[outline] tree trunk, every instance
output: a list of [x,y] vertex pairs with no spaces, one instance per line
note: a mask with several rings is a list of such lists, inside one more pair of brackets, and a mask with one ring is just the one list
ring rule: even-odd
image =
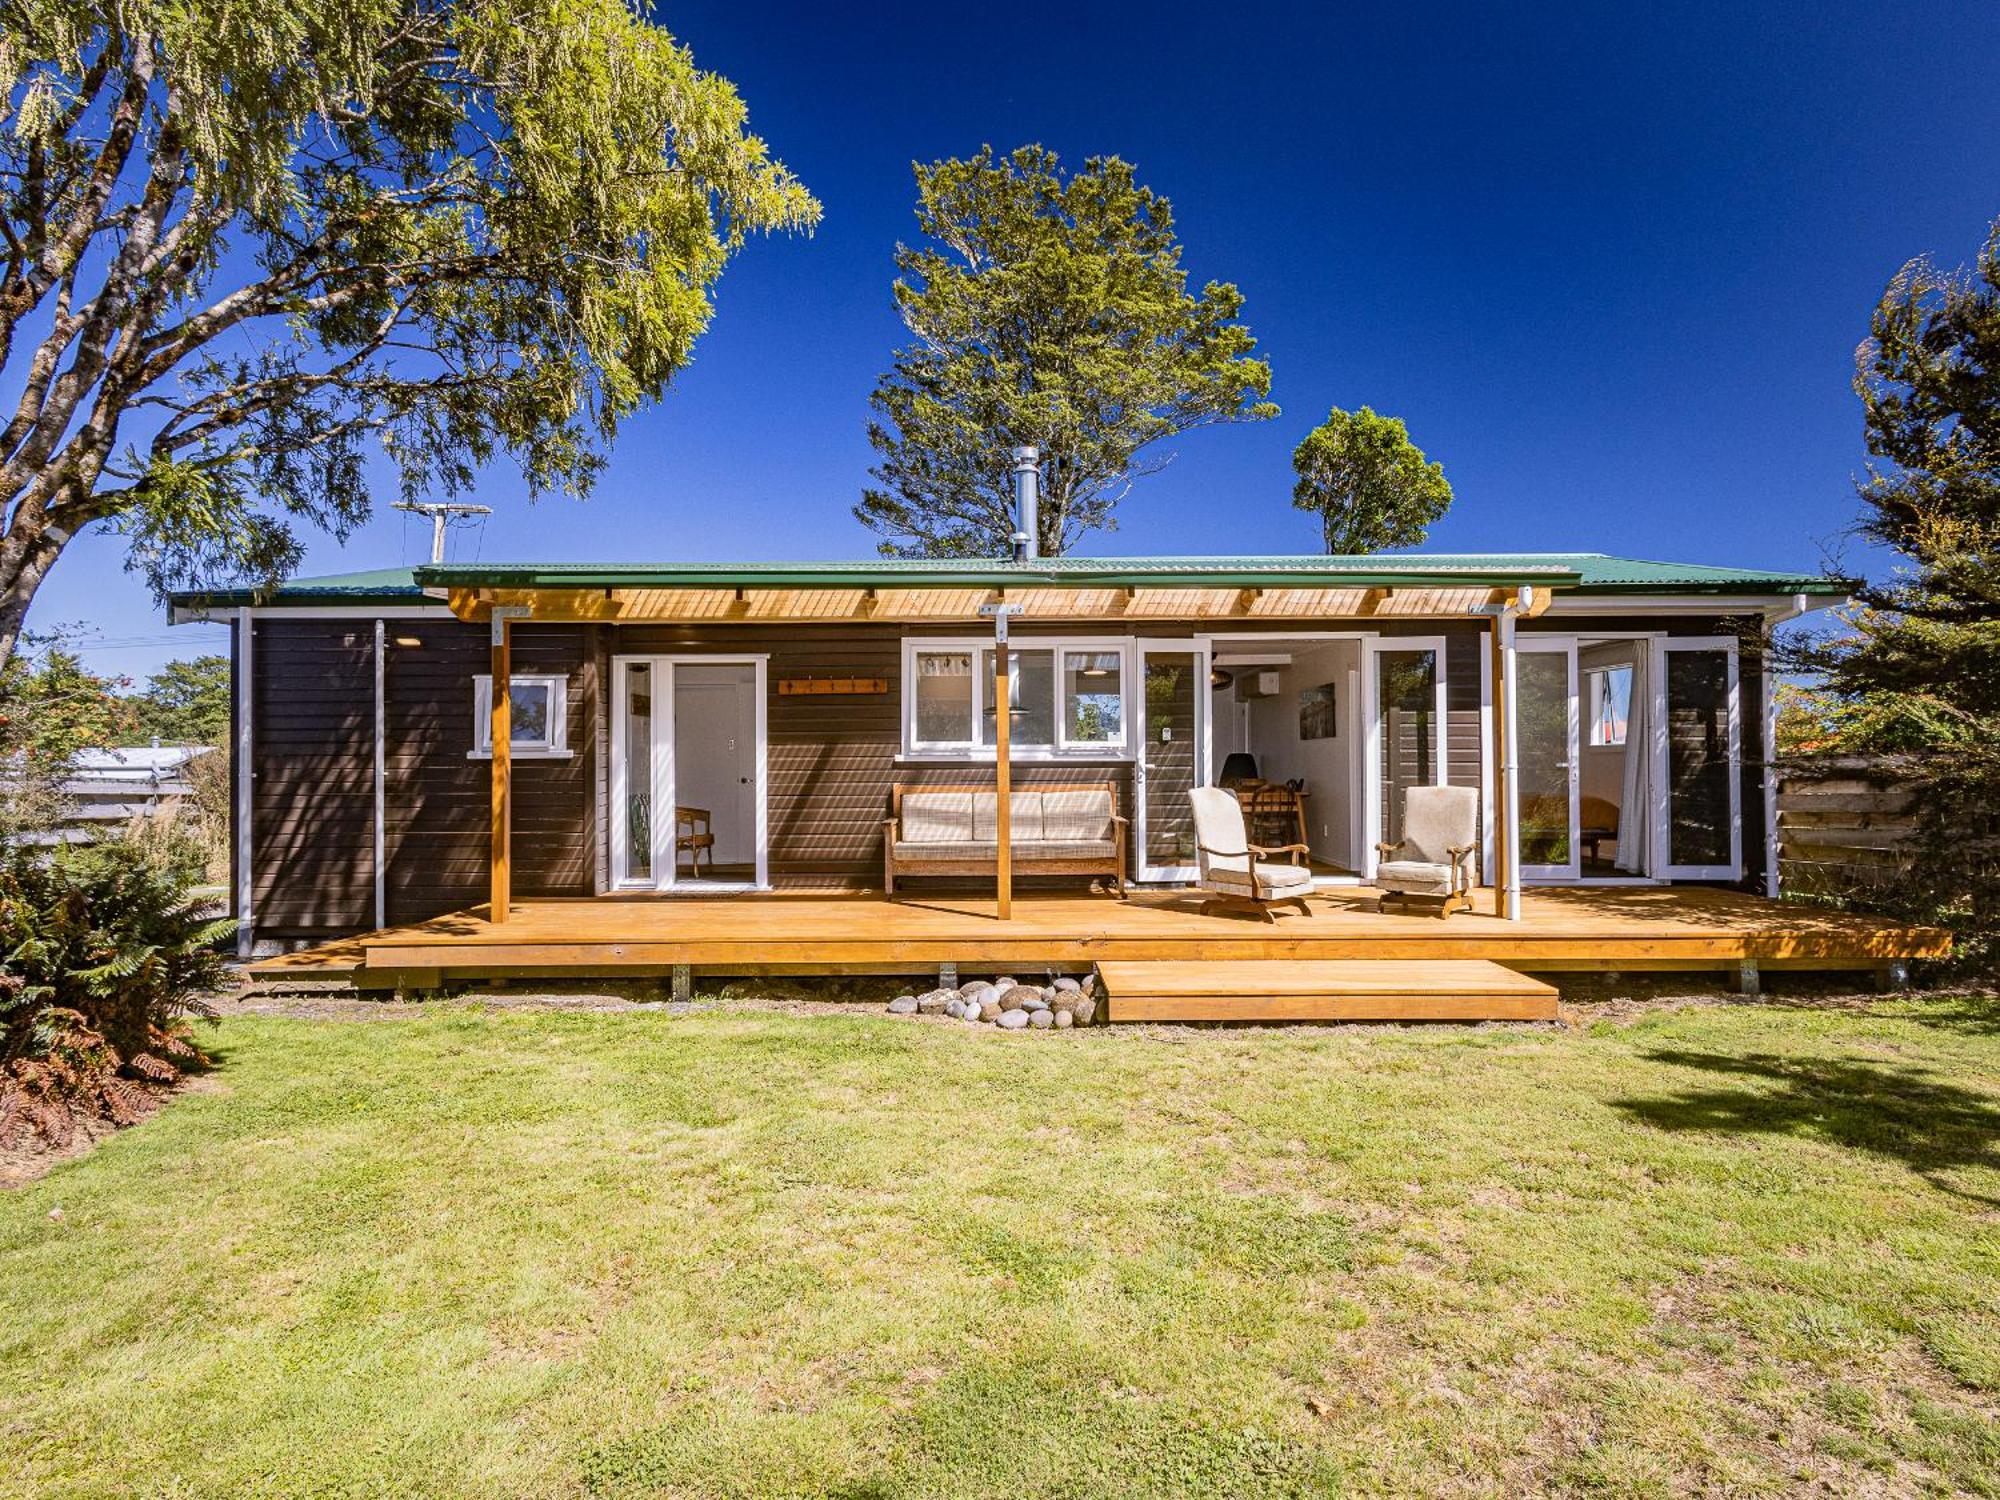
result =
[[11,660],[17,650],[28,610],[41,583],[61,551],[65,536],[52,526],[29,542],[19,562],[0,563],[0,667]]

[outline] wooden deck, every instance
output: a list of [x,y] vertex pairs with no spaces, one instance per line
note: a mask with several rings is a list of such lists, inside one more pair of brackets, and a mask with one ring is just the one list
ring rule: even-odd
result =
[[1487,960],[1429,958],[1421,960],[1344,959],[1240,960],[1217,962],[1106,960],[1099,965],[1109,1020],[1412,1021],[1547,1020],[1558,1015],[1558,990],[1546,983]]
[[346,978],[365,988],[428,987],[447,981],[499,978],[663,977],[686,965],[696,974],[919,973],[952,963],[971,973],[1087,970],[1099,961],[1378,960],[1488,960],[1518,971],[1797,968],[1872,970],[1947,951],[1947,935],[1718,889],[1626,886],[1533,889],[1523,897],[1523,920],[1513,924],[1481,912],[1439,918],[1374,911],[1373,892],[1349,887],[1314,897],[1311,916],[1280,915],[1274,923],[1201,912],[1199,897],[1187,892],[1143,892],[1125,901],[1090,895],[1019,895],[1007,923],[994,918],[992,898],[918,895],[892,903],[877,896],[783,894],[704,898],[604,898],[516,902],[508,921],[496,927],[479,908],[259,962],[251,972],[263,979]]

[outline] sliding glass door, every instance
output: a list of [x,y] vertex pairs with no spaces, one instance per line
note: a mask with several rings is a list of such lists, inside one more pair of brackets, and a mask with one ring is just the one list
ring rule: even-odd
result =
[[1366,642],[1363,681],[1368,737],[1365,749],[1366,806],[1362,854],[1365,874],[1371,879],[1380,860],[1376,844],[1401,841],[1406,792],[1413,787],[1448,783],[1446,697],[1443,639],[1431,637],[1383,637]]

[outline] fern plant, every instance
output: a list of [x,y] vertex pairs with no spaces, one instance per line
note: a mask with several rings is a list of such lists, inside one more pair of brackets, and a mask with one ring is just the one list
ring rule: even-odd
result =
[[207,1062],[192,1036],[189,1021],[215,1015],[208,999],[226,981],[227,968],[217,944],[235,929],[234,919],[211,920],[178,879],[124,840],[42,852],[16,847],[0,851],[0,1145],[32,1138],[59,1145],[96,1120],[126,1124],[143,1112],[152,1089],[177,1082],[184,1071]]

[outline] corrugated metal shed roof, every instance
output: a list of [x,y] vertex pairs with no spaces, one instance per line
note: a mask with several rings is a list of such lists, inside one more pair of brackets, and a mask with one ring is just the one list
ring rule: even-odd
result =
[[174,605],[190,610],[264,603],[280,605],[405,604],[422,600],[425,587],[582,588],[958,586],[995,587],[1040,582],[1118,586],[1130,583],[1154,586],[1417,586],[1440,583],[1538,583],[1576,594],[1841,594],[1852,590],[1853,582],[1823,575],[1613,557],[1602,553],[1406,554],[1353,556],[1056,557],[1018,564],[985,559],[869,559],[830,562],[644,563],[492,563],[431,565],[290,580],[263,597],[247,590],[175,594]]

